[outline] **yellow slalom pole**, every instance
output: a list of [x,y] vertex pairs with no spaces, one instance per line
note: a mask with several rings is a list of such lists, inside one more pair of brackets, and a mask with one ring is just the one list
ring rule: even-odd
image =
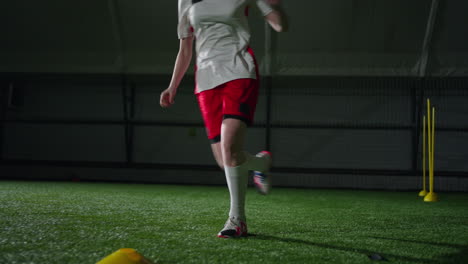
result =
[[432,174],[431,172],[430,187],[430,192],[433,193],[434,177],[434,155],[435,131],[435,107],[432,107],[432,129],[431,136],[432,134],[431,148],[432,146],[431,155],[431,162],[432,168],[431,167]]
[[428,159],[429,178],[430,178],[431,171],[432,165],[431,152],[432,154],[432,147],[431,142],[432,144],[431,135],[431,120],[430,103],[430,99],[427,99],[427,138],[428,154],[427,161]]
[[429,193],[424,197],[424,201],[427,202],[434,202],[438,201],[438,199],[437,195],[434,191],[434,154],[435,134],[435,109],[433,106],[432,111],[432,126],[430,127],[432,131],[430,140],[431,142],[431,152],[429,160],[430,159],[431,163],[429,177]]
[[423,131],[422,140],[422,183],[423,187],[421,191],[419,192],[419,196],[423,197],[427,194],[426,185],[426,117],[427,116],[423,115],[423,124],[422,128]]

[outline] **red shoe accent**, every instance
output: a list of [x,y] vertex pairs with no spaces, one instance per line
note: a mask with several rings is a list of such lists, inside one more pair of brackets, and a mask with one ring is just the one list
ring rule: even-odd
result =
[[248,236],[247,227],[246,223],[245,222],[241,222],[241,227],[242,231],[241,235],[242,237],[246,237]]
[[255,184],[258,185],[262,184],[261,183],[259,178],[258,177],[254,177],[254,179],[253,179]]
[[248,236],[247,227],[246,223],[241,221],[240,224],[241,226],[235,226],[236,232],[235,236],[230,236],[222,235],[218,234],[217,237],[220,238],[233,238],[246,237]]

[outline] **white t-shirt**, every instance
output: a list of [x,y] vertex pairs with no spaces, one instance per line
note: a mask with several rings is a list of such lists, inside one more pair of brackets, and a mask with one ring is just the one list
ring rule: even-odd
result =
[[196,40],[196,93],[211,89],[229,81],[242,78],[251,78],[256,79],[255,65],[252,56],[248,53],[248,49],[250,40],[250,32],[247,17],[247,9],[251,4],[256,4],[261,12],[264,16],[273,11],[272,7],[263,0],[178,0],[178,10],[179,14],[178,29],[178,35],[179,39],[194,36]]

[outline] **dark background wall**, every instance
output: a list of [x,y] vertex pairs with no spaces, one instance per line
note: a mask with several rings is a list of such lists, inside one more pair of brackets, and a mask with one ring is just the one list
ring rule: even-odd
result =
[[[468,37],[464,12],[468,7],[467,1],[367,1],[361,0],[307,1],[285,1],[284,6],[290,17],[291,31],[277,35],[265,29],[264,22],[255,10],[251,13],[252,43],[261,66],[263,87],[256,117],[256,125],[249,130],[247,150],[254,153],[267,147],[275,154],[275,184],[282,186],[397,189],[420,189],[421,151],[421,123],[425,99],[430,98],[437,109],[436,166],[436,188],[457,191],[468,191],[468,71]],[[2,92],[0,139],[2,164],[0,172],[2,178],[71,179],[213,184],[224,184],[223,174],[216,169],[194,97],[192,69],[184,80],[174,108],[162,110],[158,105],[159,93],[167,87],[178,47],[176,33],[177,1],[89,1],[71,2],[19,0],[0,4],[4,14],[0,19],[0,77]]]

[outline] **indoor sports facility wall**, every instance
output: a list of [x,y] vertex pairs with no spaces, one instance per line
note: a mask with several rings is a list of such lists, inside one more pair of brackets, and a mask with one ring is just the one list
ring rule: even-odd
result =
[[[421,120],[427,97],[437,109],[435,157],[436,189],[448,191],[468,191],[468,38],[467,19],[464,13],[468,6],[464,1],[341,0],[325,1],[283,1],[290,18],[290,32],[275,34],[267,29],[257,11],[249,12],[253,35],[252,44],[262,71],[262,87],[254,126],[248,131],[247,150],[253,153],[266,148],[274,153],[275,186],[419,190],[421,178]],[[88,0],[77,2],[20,0],[1,3],[0,31],[4,37],[0,42],[1,124],[0,128],[1,178],[16,178],[103,180],[192,184],[225,184],[224,176],[215,166],[193,92],[193,67],[185,78],[173,108],[161,109],[158,104],[159,94],[168,85],[178,47],[176,31],[177,17],[177,1],[123,0],[94,1]]]

